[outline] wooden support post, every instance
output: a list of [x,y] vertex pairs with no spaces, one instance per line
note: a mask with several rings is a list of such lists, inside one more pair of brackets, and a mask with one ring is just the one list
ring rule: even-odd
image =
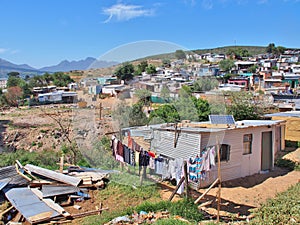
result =
[[182,177],[178,184],[177,185],[173,192],[169,198],[169,201],[172,201],[173,198],[180,187],[183,182],[184,182],[185,178],[186,177]]
[[102,103],[100,103],[99,106],[99,120],[101,120],[102,116]]
[[141,166],[142,172],[141,174],[140,172],[140,186],[142,186],[143,185],[143,181],[146,177],[146,168],[148,167],[144,166]]
[[60,173],[63,173],[64,159],[64,154],[62,154],[62,156],[60,158]]
[[187,161],[184,161],[184,172],[185,184],[186,194],[186,198],[190,197],[189,196],[189,191],[188,180],[187,165]]
[[197,198],[194,202],[196,204],[211,190],[211,188],[213,188],[219,180],[218,177],[210,186],[201,196]]
[[220,151],[220,147],[219,138],[218,136],[216,137],[217,149],[218,166],[218,182],[219,180],[218,187],[218,197],[217,214],[217,221],[219,224],[220,218],[220,212],[221,196],[221,168]]

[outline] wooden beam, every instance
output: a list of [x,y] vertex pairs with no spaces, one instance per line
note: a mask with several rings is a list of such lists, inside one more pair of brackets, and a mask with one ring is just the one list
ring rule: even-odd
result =
[[209,191],[216,185],[219,180],[218,177],[210,186],[203,194],[194,201],[195,204],[197,204]]
[[220,137],[216,136],[217,148],[218,167],[218,182],[219,180],[218,189],[218,197],[217,214],[217,223],[219,223],[220,219],[220,212],[221,196],[221,168],[220,151],[220,147],[219,138]]
[[173,198],[181,185],[184,181],[185,179],[184,175],[180,180],[173,192],[169,198],[169,201],[172,201]]
[[186,198],[190,197],[189,196],[189,192],[188,179],[187,165],[187,161],[184,161],[184,172],[185,184],[186,194]]
[[101,208],[101,209],[89,211],[81,213],[71,215],[71,218],[78,218],[90,215],[97,214],[102,211],[110,209],[108,208]]

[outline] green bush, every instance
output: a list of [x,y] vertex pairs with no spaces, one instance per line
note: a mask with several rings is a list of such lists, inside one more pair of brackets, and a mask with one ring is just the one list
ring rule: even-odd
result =
[[20,161],[22,165],[31,164],[39,166],[50,169],[58,169],[58,165],[56,164],[59,160],[59,153],[52,151],[42,150],[44,151],[38,152],[31,152],[23,150],[18,150],[15,152],[5,152],[1,154],[0,155],[0,167],[14,165],[16,160]]
[[195,221],[197,222],[203,220],[203,215],[198,209],[196,204],[190,199],[183,199],[185,200],[181,200],[174,203],[173,202],[169,210],[172,215],[178,215],[190,221]]
[[275,163],[276,166],[289,169],[290,171],[295,170],[299,170],[300,166],[299,167],[299,163],[296,163],[288,159],[284,159],[280,158],[276,160]]
[[169,201],[161,201],[156,203],[148,202],[150,201],[145,201],[140,205],[136,207],[136,209],[138,212],[141,211],[151,212],[164,211],[168,210],[171,206],[172,203]]
[[300,194],[300,183],[295,184],[297,185],[291,187],[286,191],[279,194],[273,199],[268,200],[256,213],[254,213],[255,217],[250,222],[250,224],[280,224],[284,225],[293,224],[300,224],[300,202],[299,198]]
[[190,224],[190,223],[182,221],[172,218],[168,219],[161,219],[154,223],[154,225],[183,225]]

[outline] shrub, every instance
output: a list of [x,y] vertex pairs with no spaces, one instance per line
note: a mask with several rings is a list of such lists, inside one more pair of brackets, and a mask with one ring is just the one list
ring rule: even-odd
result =
[[299,170],[300,168],[299,163],[296,163],[288,159],[284,159],[280,158],[276,160],[275,163],[276,166],[286,168],[290,170],[290,171],[295,170]]
[[268,200],[255,214],[254,220],[250,221],[252,225],[257,224],[300,224],[300,206],[299,202],[300,188],[300,183],[295,184],[297,185],[291,187],[286,191],[279,194],[273,199]]

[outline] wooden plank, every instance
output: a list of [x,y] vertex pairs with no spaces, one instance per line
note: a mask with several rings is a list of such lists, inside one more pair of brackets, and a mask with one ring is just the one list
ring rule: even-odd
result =
[[1,218],[1,217],[7,213],[12,209],[15,207],[13,206],[11,206],[5,210],[4,211],[0,213],[0,220]]
[[219,180],[218,189],[218,197],[217,214],[217,223],[219,223],[220,219],[220,212],[221,196],[221,170],[220,166],[221,168],[220,152],[220,147],[219,138],[218,136],[216,137],[217,141],[217,150],[218,166],[218,182]]
[[177,192],[182,183],[183,183],[185,179],[184,175],[180,180],[173,192],[169,198],[169,201],[172,201],[173,198]]
[[185,184],[186,194],[186,198],[190,197],[189,196],[189,192],[188,177],[187,167],[187,163],[188,162],[184,161],[184,170]]
[[110,209],[108,208],[101,208],[101,209],[89,211],[81,213],[71,215],[71,218],[78,218],[90,215],[97,214],[102,211]]
[[201,196],[194,201],[195,205],[196,204],[211,190],[211,188],[213,188],[215,184],[219,181],[218,177],[210,186]]

